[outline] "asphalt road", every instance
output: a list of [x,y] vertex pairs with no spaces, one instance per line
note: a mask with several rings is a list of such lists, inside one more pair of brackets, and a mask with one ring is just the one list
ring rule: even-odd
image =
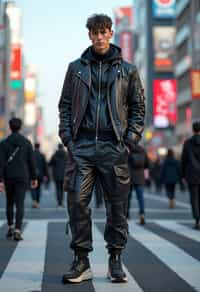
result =
[[125,284],[111,284],[106,278],[108,256],[106,252],[103,236],[105,217],[105,211],[103,207],[99,209],[93,208],[93,202],[91,203],[93,220],[93,233],[94,251],[89,255],[94,276],[93,280],[79,284],[62,285],[61,276],[67,269],[72,259],[72,254],[69,248],[70,234],[65,235],[67,218],[66,208],[60,209],[56,208],[55,194],[53,185],[50,190],[43,190],[40,209],[31,209],[30,193],[27,193],[23,234],[24,240],[18,243],[6,240],[5,236],[7,229],[5,217],[5,198],[3,194],[0,195],[0,292],[7,292],[55,292],[74,291],[91,292],[95,291],[100,292],[111,291],[120,292],[175,292],[179,291],[183,292],[200,291],[200,231],[192,230],[193,222],[189,202],[188,193],[177,192],[177,206],[174,210],[168,209],[168,203],[164,193],[156,194],[147,190],[145,192],[146,218],[147,224],[143,227],[138,224],[138,208],[136,200],[133,195],[131,217],[129,221],[129,238],[127,247],[123,254],[123,264],[128,276],[129,281]]

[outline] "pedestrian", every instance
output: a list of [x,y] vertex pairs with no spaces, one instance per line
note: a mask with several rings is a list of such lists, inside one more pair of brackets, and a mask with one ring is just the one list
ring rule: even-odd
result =
[[190,199],[192,210],[193,218],[195,219],[195,223],[194,228],[196,229],[200,229],[200,121],[197,121],[192,124],[193,130],[193,136],[185,141],[183,148],[181,160],[182,172],[182,176],[187,182],[189,190],[190,195]]
[[45,156],[40,150],[40,143],[35,143],[34,148],[34,158],[36,166],[36,173],[38,184],[36,188],[35,189],[31,189],[32,203],[32,207],[35,208],[40,208],[41,191],[41,187],[43,182],[47,182],[49,179],[48,169],[47,162]]
[[[32,146],[29,140],[24,137],[20,132],[21,127],[22,123],[21,119],[17,118],[12,118],[9,122],[9,126],[12,133],[4,140],[0,144],[0,190],[2,191],[5,185],[6,199],[6,213],[8,225],[7,239],[13,239],[18,241],[23,239],[21,233],[22,226],[24,214],[24,206],[25,194],[27,189],[29,185],[29,181],[31,180],[31,187],[33,188],[37,187],[36,172],[33,155],[33,151]],[[14,205],[16,206],[15,225],[14,224]]]
[[132,194],[133,190],[135,190],[138,203],[139,207],[139,215],[140,219],[139,223],[142,225],[146,224],[145,219],[145,213],[144,194],[145,176],[145,172],[149,172],[149,160],[147,156],[147,154],[145,150],[142,146],[138,144],[139,145],[135,144],[131,149],[129,155],[129,166],[131,177],[131,186],[128,198],[127,218],[130,219],[130,210]]
[[65,79],[59,106],[60,119],[59,134],[64,144],[68,149],[74,162],[74,192],[68,192],[68,204],[69,220],[72,236],[71,246],[75,256],[73,264],[63,277],[63,283],[76,282],[92,278],[88,254],[92,249],[91,211],[89,205],[94,185],[98,176],[103,188],[106,192],[111,208],[109,226],[105,230],[104,237],[106,241],[109,255],[108,274],[109,279],[114,282],[123,282],[128,279],[122,268],[121,259],[121,254],[126,245],[127,239],[127,224],[125,208],[130,186],[130,180],[128,166],[128,148],[139,141],[143,130],[145,109],[143,90],[136,66],[123,61],[120,48],[110,43],[113,34],[111,17],[103,14],[95,14],[88,18],[86,25],[89,31],[89,35],[92,45],[84,51],[80,59],[70,63]]
[[150,168],[150,175],[154,183],[155,187],[155,191],[158,195],[160,193],[162,188],[161,179],[160,175],[161,175],[162,162],[161,161],[160,156],[157,156],[156,160],[153,163],[152,161],[152,166]]
[[54,154],[52,156],[49,162],[49,165],[52,169],[52,173],[54,182],[55,182],[56,191],[57,207],[62,209],[63,205],[64,189],[63,191],[64,174],[65,168],[67,156],[66,157],[66,152],[64,149],[63,144],[58,144],[58,148]]
[[175,208],[176,204],[175,203],[175,191],[176,185],[180,180],[181,174],[180,169],[180,165],[177,159],[176,160],[174,156],[174,152],[172,149],[168,149],[168,152],[166,157],[163,162],[161,169],[161,181],[164,185],[165,186],[166,194],[169,200],[169,208]]

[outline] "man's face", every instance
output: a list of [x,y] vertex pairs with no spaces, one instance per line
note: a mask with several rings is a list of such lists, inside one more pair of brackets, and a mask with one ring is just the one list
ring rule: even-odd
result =
[[89,31],[89,37],[92,42],[93,46],[95,51],[100,54],[104,54],[109,48],[110,42],[111,37],[112,39],[113,31],[107,28],[100,28],[102,29],[93,30]]

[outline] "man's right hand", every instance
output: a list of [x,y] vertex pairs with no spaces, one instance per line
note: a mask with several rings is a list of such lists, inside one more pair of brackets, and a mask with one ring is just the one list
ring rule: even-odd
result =
[[38,180],[31,180],[31,188],[34,188],[32,189],[37,188],[38,184]]

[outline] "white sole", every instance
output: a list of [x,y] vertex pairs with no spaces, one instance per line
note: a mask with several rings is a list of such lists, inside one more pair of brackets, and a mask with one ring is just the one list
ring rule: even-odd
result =
[[79,283],[83,281],[92,279],[93,277],[93,275],[91,269],[89,269],[84,272],[77,278],[68,279],[68,282],[77,283]]
[[128,278],[126,275],[125,277],[120,279],[114,278],[111,276],[110,271],[108,271],[107,276],[108,279],[113,283],[124,283],[128,282]]

